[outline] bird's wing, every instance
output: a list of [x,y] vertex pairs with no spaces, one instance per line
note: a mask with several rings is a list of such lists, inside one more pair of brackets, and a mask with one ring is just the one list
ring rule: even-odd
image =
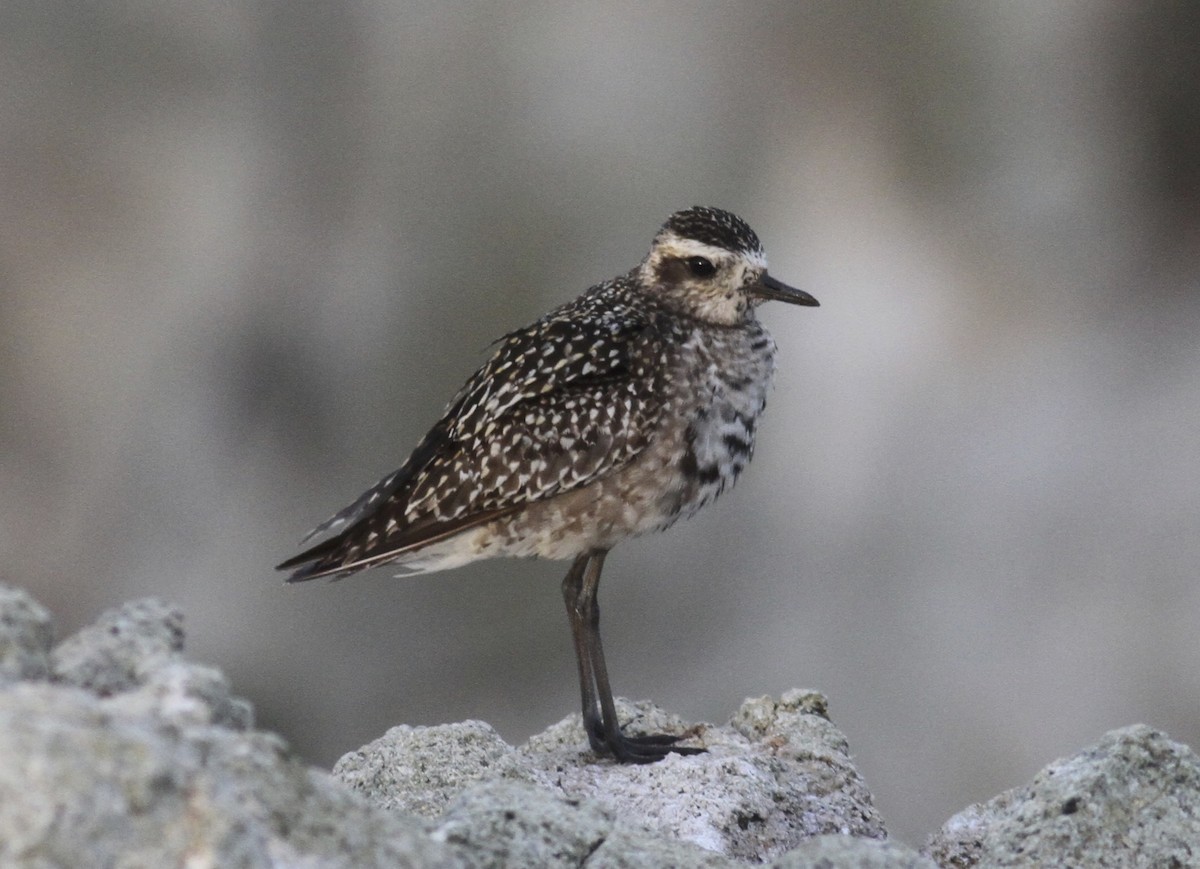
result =
[[386,478],[313,532],[344,526],[342,532],[279,566],[283,569],[303,565],[291,580],[356,572],[555,495],[580,487],[626,464],[649,444],[661,410],[661,378],[670,350],[653,317],[642,308],[589,294],[502,338],[490,359],[471,377],[401,469]]

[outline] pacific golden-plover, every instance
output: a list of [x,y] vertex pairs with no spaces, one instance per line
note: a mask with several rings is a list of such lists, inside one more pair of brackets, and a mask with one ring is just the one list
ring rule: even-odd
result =
[[761,241],[741,218],[720,209],[696,207],[674,213],[659,230],[642,264],[502,338],[486,363],[470,378],[404,464],[304,538],[332,532],[332,536],[278,566],[294,570],[288,581],[345,576],[377,566],[395,565],[407,573],[438,571],[497,555],[574,559],[562,585],[579,668],[584,726],[593,751],[627,762],[652,762],[672,752],[695,753],[704,749],[678,745],[678,735],[624,735],[618,721],[601,645],[597,591],[605,555],[622,539],[667,527],[697,512],[735,482],[749,461],[774,370],[775,342],[755,317],[755,307],[766,299],[816,307],[818,300],[769,276]]

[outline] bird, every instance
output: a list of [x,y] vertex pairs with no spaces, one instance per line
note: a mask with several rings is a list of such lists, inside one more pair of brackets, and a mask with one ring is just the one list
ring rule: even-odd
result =
[[651,763],[669,755],[703,752],[675,734],[626,735],[618,719],[600,638],[598,588],[607,553],[622,540],[666,528],[702,509],[735,483],[750,460],[775,369],[776,344],[755,313],[767,300],[817,307],[817,299],[770,276],[762,243],[744,220],[726,210],[697,206],[673,213],[654,236],[648,253],[637,266],[497,340],[489,358],[467,381],[401,467],[310,532],[301,543],[324,534],[329,537],[276,566],[292,572],[287,582],[343,577],[387,564],[407,574],[439,571],[498,556],[571,560],[561,587],[578,665],[584,731],[595,755],[624,763]]

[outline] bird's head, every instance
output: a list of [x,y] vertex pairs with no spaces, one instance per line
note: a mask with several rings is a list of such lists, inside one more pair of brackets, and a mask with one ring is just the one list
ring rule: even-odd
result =
[[758,237],[742,219],[729,212],[714,208],[694,207],[674,213],[657,233],[649,253],[638,270],[639,283],[649,292],[664,299],[672,308],[709,323],[733,325],[752,317],[753,308],[764,300],[773,299],[799,305],[817,306],[819,302],[806,292],[790,287],[768,276],[766,257]]

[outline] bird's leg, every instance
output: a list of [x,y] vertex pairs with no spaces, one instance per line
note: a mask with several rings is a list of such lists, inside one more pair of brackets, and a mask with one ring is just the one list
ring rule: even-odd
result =
[[584,574],[592,557],[589,553],[576,557],[562,584],[562,591],[569,619],[578,666],[581,692],[583,725],[592,748],[599,753],[605,753],[606,749],[602,739],[601,710],[596,695],[593,667],[585,641],[584,615],[579,607],[583,586]]
[[649,763],[660,759],[669,753],[692,754],[701,753],[704,749],[674,745],[681,737],[662,734],[638,736],[624,736],[621,731],[606,668],[599,627],[598,586],[606,551],[597,550],[576,559],[563,583],[563,591],[568,610],[580,672],[584,726],[593,750],[601,754],[610,754],[622,762]]
[[598,601],[598,587],[606,552],[593,552],[585,570],[579,599],[577,605],[584,631],[582,644],[588,657],[600,708],[601,741],[609,752],[617,753],[621,737],[614,701],[607,672],[599,627],[600,611]]

